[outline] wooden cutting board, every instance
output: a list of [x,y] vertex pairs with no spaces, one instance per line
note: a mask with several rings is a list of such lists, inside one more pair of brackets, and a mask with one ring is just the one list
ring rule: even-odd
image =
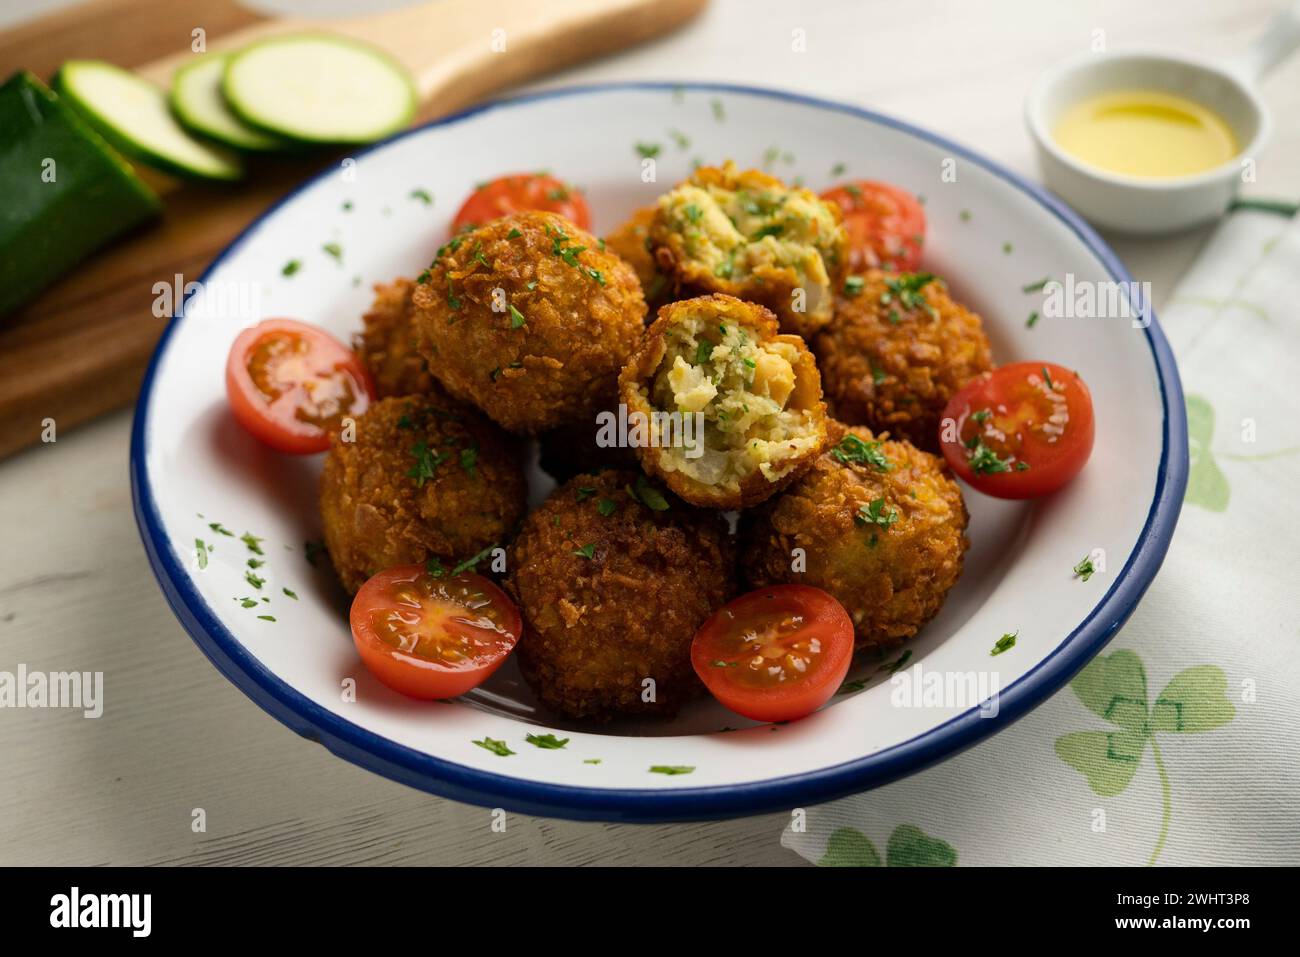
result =
[[[162,85],[190,54],[192,30],[203,28],[208,51],[236,47],[253,38],[304,29],[325,29],[360,38],[385,48],[411,69],[423,98],[420,122],[460,109],[502,88],[659,36],[685,23],[705,7],[707,0],[438,0],[370,16],[340,20],[273,19],[244,9],[231,0],[95,0],[0,34],[0,81],[22,67],[47,80],[67,58],[97,58],[135,69]],[[0,458],[41,439],[44,420],[53,419],[60,435],[80,423],[133,401],[150,354],[167,321],[153,316],[154,283],[197,279],[210,260],[250,221],[293,186],[344,154],[327,151],[306,157],[251,160],[245,181],[227,187],[184,183],[145,174],[164,196],[164,217],[99,252],[22,309],[0,320]],[[493,52],[494,41],[494,30],[504,30],[505,52]]]

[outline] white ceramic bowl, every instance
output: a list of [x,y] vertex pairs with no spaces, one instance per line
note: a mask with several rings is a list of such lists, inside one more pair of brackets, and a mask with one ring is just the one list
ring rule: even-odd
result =
[[[1128,320],[1043,319],[1030,328],[1025,317],[1043,302],[1022,288],[1047,275],[1091,282],[1127,282],[1122,266],[1088,227],[1047,193],[954,143],[861,109],[796,95],[738,87],[632,84],[547,92],[473,110],[381,143],[287,196],[219,255],[157,349],[138,403],[131,456],[136,508],[144,544],[163,590],[186,629],[223,674],[286,725],[351,761],[405,783],[460,800],[551,816],[656,820],[717,817],[805,805],[874,786],[946,757],[1022,715],[1069,679],[1110,638],[1131,612],[1161,563],[1181,504],[1188,468],[1184,407],[1174,362],[1157,324],[1138,329]],[[585,188],[601,234],[685,175],[696,157],[761,165],[819,188],[844,177],[879,177],[926,196],[929,222],[925,264],[948,279],[954,294],[985,316],[998,360],[1052,358],[1079,370],[1094,395],[1098,438],[1091,462],[1080,478],[1052,499],[1037,503],[1004,502],[969,493],[971,547],[963,576],[940,614],[911,645],[899,679],[971,674],[996,683],[995,710],[969,699],[899,705],[887,669],[861,661],[849,676],[863,683],[807,719],[782,726],[756,725],[701,699],[672,721],[583,726],[540,710],[512,663],[454,704],[427,704],[404,699],[372,680],[358,661],[348,630],[346,600],[328,572],[304,561],[303,542],[320,538],[315,489],[320,460],[282,457],[257,444],[230,419],[223,384],[224,357],[239,329],[265,316],[296,315],[348,338],[370,301],[370,283],[419,272],[445,237],[454,211],[476,183],[503,173],[548,168]],[[246,610],[237,599],[249,595],[243,542],[209,530],[212,524],[263,538],[266,601]],[[644,183],[636,143],[660,143],[656,183]],[[1107,568],[1084,583],[1071,568],[1094,549],[1105,549]],[[549,732],[571,739],[561,751],[528,745],[527,732]],[[1007,632],[1019,632],[1016,647],[994,659],[990,649]],[[502,757],[474,744],[490,736],[516,753]],[[530,477],[534,502],[551,486],[536,468]],[[693,769],[673,776],[652,771],[652,765]],[[216,546],[200,563],[195,539]],[[411,196],[416,189],[434,194],[432,207]],[[321,250],[329,242],[341,248],[341,263]],[[303,265],[290,277],[281,268],[292,258]],[[940,177],[955,162],[956,183]],[[343,693],[354,678],[356,701]],[[679,148],[669,130],[690,140]],[[239,291],[260,290],[244,304]]]

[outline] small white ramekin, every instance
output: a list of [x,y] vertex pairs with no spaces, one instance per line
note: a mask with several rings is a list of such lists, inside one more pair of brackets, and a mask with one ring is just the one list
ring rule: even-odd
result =
[[[1047,71],[1034,83],[1026,99],[1025,116],[1045,184],[1097,226],[1135,234],[1160,234],[1185,229],[1220,216],[1232,201],[1241,183],[1252,175],[1254,162],[1271,134],[1271,117],[1256,88],[1263,74],[1300,46],[1300,2],[1277,16],[1259,40],[1238,59],[1220,63],[1180,54],[1142,50],[1082,54]],[[1109,172],[1087,164],[1061,149],[1052,132],[1065,110],[1083,99],[1108,92],[1135,89],[1153,90],[1175,94],[1196,101],[1224,118],[1242,146],[1238,154],[1220,166],[1197,174],[1167,178],[1141,177]]]

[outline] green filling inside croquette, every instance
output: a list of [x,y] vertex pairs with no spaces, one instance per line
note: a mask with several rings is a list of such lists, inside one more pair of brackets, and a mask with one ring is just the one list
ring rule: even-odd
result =
[[828,264],[835,265],[838,224],[830,208],[809,190],[772,188],[729,190],[716,185],[700,186],[688,181],[661,197],[658,203],[675,230],[681,233],[687,254],[720,278],[741,283],[762,267],[793,269],[806,288],[809,299],[808,311],[817,311],[829,286]]
[[666,351],[652,382],[650,399],[655,411],[703,415],[703,448],[664,447],[659,455],[662,467],[678,471],[706,485],[735,490],[746,476],[758,470],[770,481],[778,480],[819,440],[815,420],[810,411],[798,407],[795,370],[799,362],[798,346],[783,341],[760,342],[754,330],[698,312],[668,329]]

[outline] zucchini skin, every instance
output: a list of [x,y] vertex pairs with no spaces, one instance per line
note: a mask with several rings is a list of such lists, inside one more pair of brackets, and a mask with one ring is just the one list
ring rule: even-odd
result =
[[107,242],[162,213],[161,199],[137,176],[124,158],[31,72],[18,71],[0,87],[0,128],[6,132],[0,153],[0,181],[5,202],[0,203],[0,317],[32,299],[57,278]]
[[[243,167],[238,153],[223,147],[211,146],[213,150],[222,149],[232,165],[227,171],[221,173],[196,171],[157,152],[125,135],[114,126],[103,120],[81,102],[74,92],[67,90],[65,72],[69,64],[65,64],[53,77],[51,85],[55,93],[62,97],[79,116],[112,146],[126,156],[144,165],[183,180],[212,183],[226,183],[236,181],[243,177]],[[162,96],[167,97],[166,91],[159,91]],[[105,61],[83,61],[101,63]]]

